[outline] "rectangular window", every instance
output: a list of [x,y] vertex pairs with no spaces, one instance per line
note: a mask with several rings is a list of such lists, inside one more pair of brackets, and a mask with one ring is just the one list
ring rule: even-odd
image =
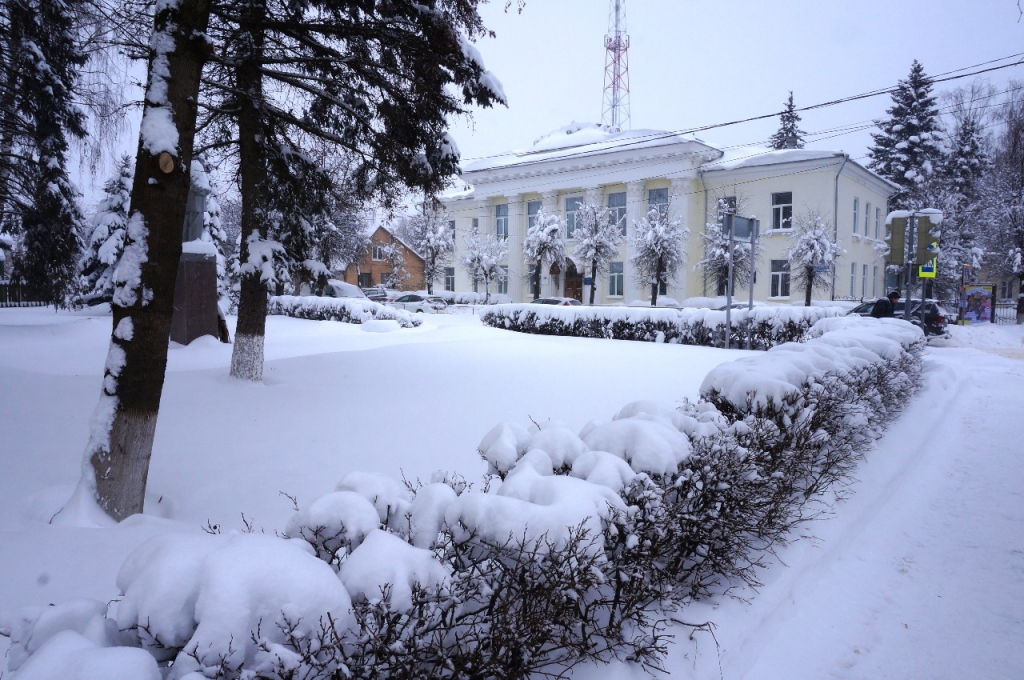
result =
[[444,290],[454,292],[455,288],[455,267],[446,267],[444,273]]
[[497,294],[508,294],[508,273],[509,267],[506,265],[502,265],[501,268],[502,272],[497,281]]
[[449,220],[448,225],[451,233],[451,237],[454,239],[456,234],[456,222],[453,220]]
[[853,203],[853,222],[852,233],[857,235],[859,226],[859,198],[855,197]]
[[788,229],[792,229],[792,215],[793,207],[792,192],[780,192],[771,194],[772,210],[772,230]]
[[543,204],[541,200],[536,200],[527,202],[528,229],[534,227],[536,222],[537,216],[541,209]]
[[876,208],[875,211],[874,236],[875,240],[880,240],[881,226],[881,208]]
[[878,295],[877,289],[878,279],[878,265],[872,267],[872,297],[877,297]]
[[479,229],[479,218],[472,218],[472,231],[478,233]]
[[572,239],[574,235],[576,220],[576,212],[582,205],[583,201],[583,197],[569,197],[564,200],[565,212],[566,234],[566,239]]
[[788,260],[771,260],[771,289],[770,296],[774,298],[790,296],[790,266]]
[[857,265],[854,261],[851,265],[850,293],[850,297],[855,297],[856,289],[856,281]]
[[627,230],[626,210],[627,200],[627,195],[624,191],[619,193],[609,193],[607,199],[607,205],[609,212],[609,218],[611,223],[620,225],[620,231],[625,237]]
[[870,222],[872,217],[871,204],[870,202],[865,202],[865,210],[864,212],[865,216],[864,229],[863,233],[865,237],[869,237],[870,233]]
[[495,232],[498,239],[503,240],[508,240],[508,204],[500,204],[495,206]]
[[867,291],[868,271],[869,267],[866,263],[862,267],[862,275],[861,296],[862,298],[867,296]]
[[737,196],[726,196],[718,199],[718,211],[719,215],[726,214],[735,214],[737,207]]
[[611,262],[609,266],[609,296],[614,296],[621,297],[624,293],[624,275],[623,262]]
[[373,285],[372,280],[372,273],[367,272],[365,273],[359,273],[357,278],[359,287],[364,288],[368,288]]
[[385,257],[384,250],[384,246],[374,244],[372,247],[372,260],[377,261],[384,261]]
[[652,209],[656,208],[662,216],[667,215],[668,207],[668,188],[661,188],[659,189],[650,189],[648,192],[648,212]]
[[527,275],[529,284],[530,294],[533,298],[539,297],[540,294],[538,286],[534,286],[535,282],[534,278],[536,270],[536,264],[529,264]]

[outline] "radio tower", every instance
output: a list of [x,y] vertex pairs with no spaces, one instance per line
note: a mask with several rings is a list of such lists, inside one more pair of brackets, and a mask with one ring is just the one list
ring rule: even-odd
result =
[[605,36],[606,58],[603,104],[602,124],[614,130],[629,129],[630,121],[628,56],[629,38],[626,33],[625,0],[610,0],[609,23],[609,33]]

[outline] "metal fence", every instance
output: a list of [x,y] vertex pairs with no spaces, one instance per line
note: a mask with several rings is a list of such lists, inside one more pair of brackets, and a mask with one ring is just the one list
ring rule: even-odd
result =
[[1017,314],[1016,307],[1016,303],[1012,302],[997,302],[995,306],[995,322],[1001,324],[1016,324]]
[[41,300],[30,287],[20,284],[7,281],[0,281],[0,308],[13,307],[32,307],[45,306],[48,304]]

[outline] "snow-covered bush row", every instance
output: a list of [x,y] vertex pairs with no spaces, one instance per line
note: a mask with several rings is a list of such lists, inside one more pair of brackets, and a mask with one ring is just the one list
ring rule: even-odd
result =
[[330,298],[314,296],[276,296],[269,298],[268,315],[281,315],[312,320],[327,320],[347,323],[360,324],[373,320],[396,320],[402,328],[412,328],[421,325],[422,321],[404,310],[397,309],[368,300],[353,298]]
[[[483,322],[493,327],[528,333],[580,337],[592,337],[719,347],[724,347],[726,319],[725,311],[702,309],[623,308],[615,307],[565,307],[529,304],[498,305],[480,315]],[[757,306],[750,310],[733,310],[731,314],[731,345],[744,348],[749,337],[753,349],[766,349],[785,342],[798,341],[817,320],[842,315],[842,309],[826,307]]]
[[855,318],[820,319],[802,345],[787,344],[712,370],[697,403],[633,402],[609,419],[590,421],[578,432],[560,423],[501,423],[488,432],[478,447],[492,474],[481,487],[470,486],[459,476],[438,474],[427,484],[404,484],[379,474],[351,473],[333,491],[296,512],[281,535],[171,535],[154,539],[131,554],[116,580],[123,595],[111,605],[83,600],[0,618],[0,630],[11,637],[10,665],[17,680],[45,677],[94,677],[120,662],[134,669],[132,677],[198,680],[202,678],[526,678],[540,674],[560,675],[580,662],[628,659],[657,669],[668,650],[663,621],[684,603],[740,581],[756,585],[762,559],[842,491],[859,456],[918,386],[924,339],[919,329],[899,321]]
[[488,304],[492,305],[509,303],[511,299],[507,294],[501,294],[491,293],[488,297],[485,293],[475,292],[467,292],[436,290],[433,294],[443,299],[450,304],[471,305],[479,305]]

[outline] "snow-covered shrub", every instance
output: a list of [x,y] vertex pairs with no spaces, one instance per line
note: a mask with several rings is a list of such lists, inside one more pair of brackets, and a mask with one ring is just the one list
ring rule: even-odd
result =
[[[726,316],[724,311],[701,309],[626,308],[608,307],[592,308],[545,306],[529,304],[496,305],[482,313],[481,320],[488,326],[526,333],[578,337],[604,338],[718,347],[724,347]],[[732,346],[745,347],[749,338],[752,349],[767,349],[786,342],[799,341],[818,319],[840,316],[844,313],[841,308],[823,307],[758,306],[751,309],[732,310],[730,322]]]
[[360,324],[373,320],[395,320],[404,328],[412,328],[421,325],[422,321],[407,312],[366,300],[355,298],[331,298],[312,296],[275,296],[270,298],[268,305],[268,315],[281,315],[310,320],[327,320],[347,323]]
[[[177,534],[154,539],[129,556],[117,580],[123,596],[111,606],[84,600],[44,611],[40,607],[0,618],[0,632],[12,638],[11,661],[23,667],[68,669],[80,651],[82,663],[110,663],[126,646],[144,649],[170,680],[202,678],[501,678],[511,680],[565,675],[578,663],[627,659],[658,670],[668,649],[663,625],[671,611],[691,600],[740,583],[756,584],[763,559],[843,489],[865,448],[896,415],[918,385],[924,341],[921,330],[902,321],[829,316],[815,323],[803,344],[790,343],[712,369],[702,387],[700,400],[676,405],[647,401],[629,403],[608,421],[590,421],[577,434],[561,423],[501,424],[486,434],[478,449],[496,475],[476,489],[454,475],[437,475],[429,484],[405,484],[378,474],[351,473],[329,493],[293,515],[283,539],[257,535],[215,536]],[[140,677],[153,677],[153,666],[125,657]]]

